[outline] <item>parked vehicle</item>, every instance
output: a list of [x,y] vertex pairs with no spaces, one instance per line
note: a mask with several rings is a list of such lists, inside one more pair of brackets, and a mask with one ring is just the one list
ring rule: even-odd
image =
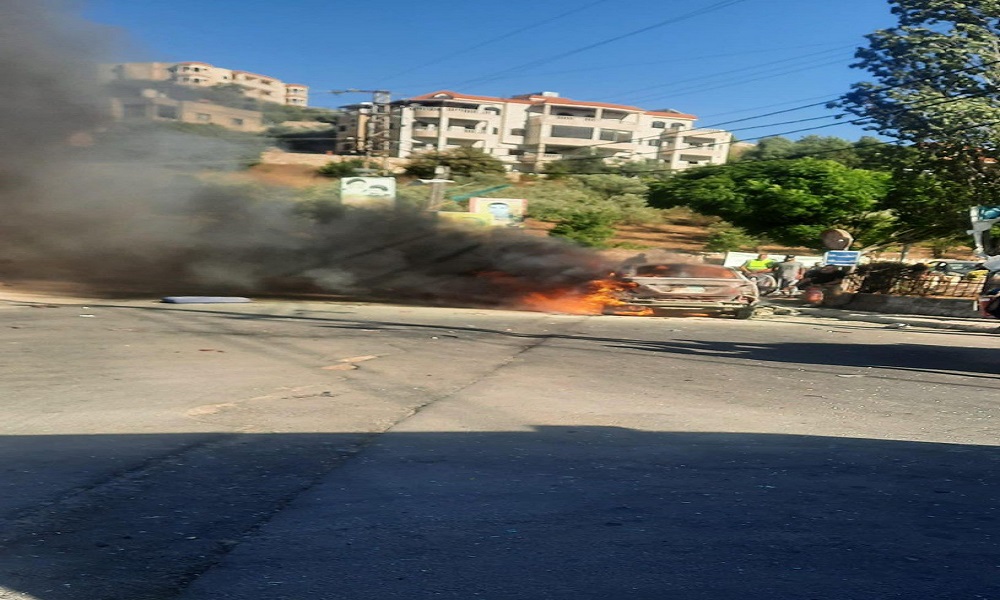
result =
[[683,311],[730,315],[738,319],[747,319],[751,317],[760,298],[757,286],[735,268],[713,265],[681,263],[656,263],[636,265],[625,268],[619,278],[624,285],[619,295],[622,305],[611,307],[608,312],[619,314],[650,309],[655,313],[666,311]]
[[944,275],[953,276],[957,276],[963,278],[967,276],[972,272],[981,269],[981,262],[973,261],[945,260],[939,260],[931,263],[931,267],[933,271]]

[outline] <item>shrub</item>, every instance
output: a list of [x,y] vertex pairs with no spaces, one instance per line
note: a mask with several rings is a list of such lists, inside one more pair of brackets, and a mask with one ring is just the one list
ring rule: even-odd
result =
[[581,210],[559,221],[549,233],[552,236],[565,238],[585,246],[596,247],[606,247],[615,233],[614,225],[616,221],[615,215],[611,212],[597,209]]
[[336,178],[348,177],[356,174],[356,170],[364,167],[364,161],[361,159],[351,159],[341,162],[329,162],[316,170],[317,174],[327,177]]

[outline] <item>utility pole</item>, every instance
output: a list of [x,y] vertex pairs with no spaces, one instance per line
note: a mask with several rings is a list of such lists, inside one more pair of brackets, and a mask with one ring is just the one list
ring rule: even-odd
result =
[[340,95],[347,93],[367,93],[372,94],[372,104],[368,118],[364,125],[364,132],[362,137],[359,131],[358,150],[362,150],[366,158],[366,168],[370,159],[378,157],[384,159],[391,155],[391,92],[387,90],[371,90],[350,88],[342,90],[332,90],[328,93]]
[[427,210],[432,211],[439,210],[445,199],[445,187],[447,183],[451,183],[450,177],[450,167],[439,165],[435,167],[434,178],[430,180],[431,190]]

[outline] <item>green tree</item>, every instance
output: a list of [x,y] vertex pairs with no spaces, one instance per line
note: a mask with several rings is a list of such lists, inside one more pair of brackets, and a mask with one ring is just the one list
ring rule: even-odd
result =
[[593,149],[589,149],[548,163],[541,169],[544,174],[556,178],[574,174],[590,174],[611,173],[617,170],[611,165],[607,164],[602,156],[597,155]]
[[[875,80],[857,83],[835,105],[863,118],[871,130],[910,144],[915,154],[894,169],[892,208],[911,233],[926,238],[954,235],[959,228],[967,227],[965,215],[970,205],[1000,202],[1000,177],[995,166],[1000,156],[1000,94],[996,91],[1000,75],[1000,0],[888,0],[898,20],[897,26],[867,35],[867,46],[857,49],[855,67],[868,71]],[[903,196],[924,191],[927,196]]]
[[434,176],[435,167],[440,166],[450,167],[452,176],[467,176],[490,173],[503,174],[505,170],[503,163],[498,159],[478,149],[465,147],[461,147],[441,152],[433,151],[418,154],[410,160],[405,168],[405,173],[422,178],[430,178]]
[[649,187],[646,183],[638,179],[610,174],[598,174],[545,180],[520,189],[520,193],[528,200],[528,216],[545,221],[561,221],[583,210],[595,210],[612,215],[615,223],[625,223],[636,224],[662,221],[660,211],[649,206],[646,199]]
[[745,161],[724,165],[703,167],[682,172],[665,181],[651,183],[650,205],[662,208],[686,206],[700,213],[718,216],[753,235],[765,235],[781,243],[816,247],[822,230],[836,226],[846,228],[857,236],[862,233],[869,214],[877,210],[877,204],[886,194],[888,174],[849,168],[834,161],[805,158],[779,161]]
[[754,147],[742,153],[737,160],[767,160],[805,158],[815,158],[827,160],[833,160],[850,167],[861,167],[863,160],[857,149],[857,145],[847,140],[833,136],[826,136],[810,135],[795,141],[791,141],[780,136],[764,138]]
[[744,151],[739,156],[738,160],[771,160],[788,158],[793,150],[794,142],[786,138],[779,136],[761,138],[754,147]]

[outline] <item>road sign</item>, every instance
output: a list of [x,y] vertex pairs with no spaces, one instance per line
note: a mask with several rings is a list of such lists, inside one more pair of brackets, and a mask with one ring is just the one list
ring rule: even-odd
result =
[[824,260],[825,264],[836,266],[856,266],[858,263],[861,255],[861,251],[850,251],[842,250],[840,251],[830,251],[825,253]]

